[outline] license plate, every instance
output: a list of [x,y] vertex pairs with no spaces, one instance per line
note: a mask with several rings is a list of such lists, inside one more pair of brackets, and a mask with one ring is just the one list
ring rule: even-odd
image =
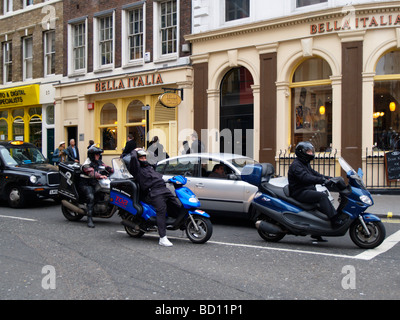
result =
[[56,189],[52,190],[50,190],[49,193],[50,195],[54,195],[58,194],[58,190]]

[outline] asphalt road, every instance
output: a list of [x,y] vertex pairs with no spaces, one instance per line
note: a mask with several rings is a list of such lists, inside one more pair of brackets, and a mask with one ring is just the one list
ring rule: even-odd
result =
[[[251,225],[239,221],[214,220],[214,232],[209,242],[202,245],[192,244],[182,232],[167,232],[174,245],[171,249],[159,246],[157,234],[147,234],[140,239],[130,238],[125,232],[117,215],[107,220],[95,219],[96,229],[87,229],[85,217],[81,222],[68,222],[62,215],[60,206],[50,200],[26,209],[11,209],[0,203],[0,300],[85,300],[89,299],[112,300],[142,300],[179,301],[231,300],[235,301],[250,300],[348,300],[385,300],[398,299],[400,295],[400,244],[400,225],[397,219],[385,220],[388,241],[375,250],[362,250],[355,246],[348,235],[340,238],[329,238],[327,243],[316,243],[309,237],[287,236],[278,243],[268,243],[261,239],[257,232]],[[387,210],[394,212],[400,208],[394,201],[398,198],[382,199],[382,204],[376,202],[376,208],[382,213]],[[156,309],[149,312],[168,312],[168,310]],[[201,312],[199,307],[191,312]]]

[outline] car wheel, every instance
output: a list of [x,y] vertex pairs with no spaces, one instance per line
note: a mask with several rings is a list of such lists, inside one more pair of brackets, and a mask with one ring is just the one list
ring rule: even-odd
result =
[[25,198],[19,187],[13,186],[9,189],[7,200],[8,200],[8,202],[9,206],[13,208],[22,208],[25,204]]

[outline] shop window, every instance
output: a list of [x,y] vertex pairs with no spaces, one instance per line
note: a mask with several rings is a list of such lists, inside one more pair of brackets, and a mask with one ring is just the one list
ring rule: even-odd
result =
[[231,21],[249,17],[250,13],[250,0],[225,0],[225,21]]
[[225,76],[221,85],[220,123],[221,138],[220,145],[220,152],[235,153],[245,155],[252,157],[253,153],[254,105],[253,91],[251,87],[254,83],[252,76],[247,69],[243,67],[231,69]]
[[133,100],[128,106],[126,114],[126,137],[130,134],[132,135],[136,143],[137,147],[141,147],[145,146],[145,127],[146,123],[145,112],[146,111],[141,108],[145,105],[139,100]]
[[[1,112],[0,115],[0,140],[4,141],[9,140],[8,137],[8,131],[7,114],[5,115],[2,114],[5,112]],[[7,113],[6,111],[5,113]]]
[[374,111],[373,115],[374,135],[374,144],[378,150],[400,150],[400,92],[400,51],[391,51],[382,57],[378,62],[376,69],[376,74],[374,88]]
[[318,152],[326,152],[330,151],[332,142],[332,89],[329,77],[332,73],[330,68],[327,62],[320,58],[311,58],[300,64],[294,73],[291,84],[291,114],[292,120],[291,151],[294,151],[295,146],[302,141],[310,141]]
[[54,105],[50,105],[46,107],[46,121],[47,125],[54,125]]
[[29,111],[30,120],[29,121],[29,142],[35,144],[35,146],[41,149],[42,145],[42,116],[41,118],[42,111],[41,107],[37,107],[33,108],[30,108]]
[[106,103],[103,107],[101,111],[100,121],[101,141],[102,148],[105,150],[115,150],[117,146],[117,109],[114,104],[110,103]]

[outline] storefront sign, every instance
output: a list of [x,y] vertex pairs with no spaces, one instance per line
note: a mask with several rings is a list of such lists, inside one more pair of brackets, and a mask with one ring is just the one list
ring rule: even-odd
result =
[[381,27],[396,26],[400,26],[400,14],[386,15],[373,16],[361,17],[356,17],[354,13],[344,17],[343,19],[334,21],[328,21],[310,25],[310,35],[342,31],[347,30],[357,30],[361,29]]
[[40,104],[40,98],[39,89],[40,91],[39,85],[30,85],[28,86],[16,87],[8,89],[0,90],[0,108],[15,107],[27,106]]
[[162,105],[168,108],[174,108],[178,106],[182,101],[181,97],[178,94],[170,92],[168,92],[159,96],[159,100]]
[[122,79],[110,80],[97,82],[95,85],[95,92],[100,92],[113,91],[132,88],[145,87],[147,86],[163,84],[163,80],[162,79],[161,74],[151,74],[147,75],[143,75],[133,76],[126,78]]

